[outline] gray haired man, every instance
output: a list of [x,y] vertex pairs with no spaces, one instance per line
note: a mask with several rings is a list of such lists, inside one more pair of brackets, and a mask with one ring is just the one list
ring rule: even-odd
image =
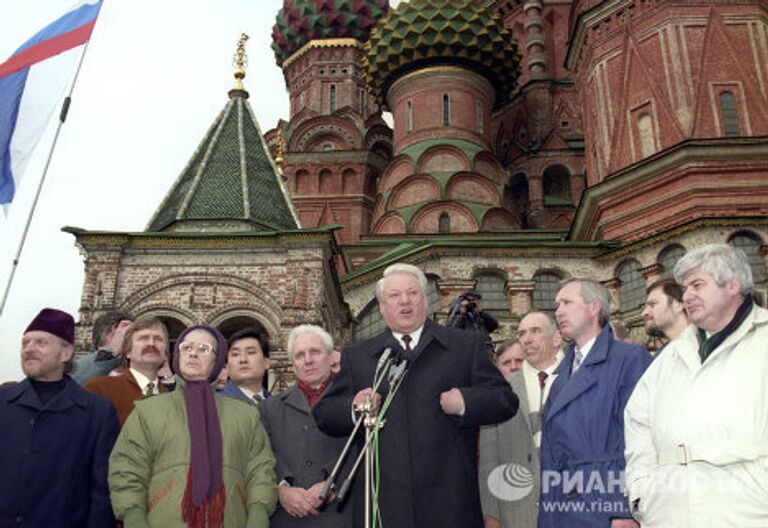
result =
[[729,526],[764,526],[768,517],[768,331],[768,311],[755,305],[751,299],[752,275],[744,252],[727,244],[711,244],[691,250],[674,267],[675,280],[684,288],[683,299],[692,324],[665,348],[639,382],[626,408],[626,484],[635,517],[645,526],[663,527],[694,526],[701,528]]

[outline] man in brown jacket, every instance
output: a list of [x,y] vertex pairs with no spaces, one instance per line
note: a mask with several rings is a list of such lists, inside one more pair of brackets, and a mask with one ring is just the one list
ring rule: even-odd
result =
[[168,355],[168,333],[163,323],[158,318],[144,318],[136,321],[126,334],[123,346],[123,355],[129,363],[123,374],[115,376],[100,376],[92,379],[85,383],[84,387],[87,391],[101,396],[111,401],[115,407],[121,428],[133,409],[135,401],[166,391],[165,385],[159,382],[158,372],[163,365]]

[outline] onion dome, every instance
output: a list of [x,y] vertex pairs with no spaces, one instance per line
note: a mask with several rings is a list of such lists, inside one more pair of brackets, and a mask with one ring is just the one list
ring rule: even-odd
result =
[[362,42],[366,41],[377,20],[389,11],[389,0],[284,0],[282,9],[278,12],[272,34],[273,41],[272,46],[278,66],[306,43],[315,39],[346,38],[354,38]]
[[434,64],[457,64],[473,69],[488,79],[497,89],[497,100],[502,101],[515,86],[519,73],[519,58],[517,42],[498,16],[478,2],[468,2],[464,0],[412,0],[408,3],[402,3],[380,20],[372,31],[365,48],[364,64],[369,91],[380,104],[384,103],[388,88],[401,74]]

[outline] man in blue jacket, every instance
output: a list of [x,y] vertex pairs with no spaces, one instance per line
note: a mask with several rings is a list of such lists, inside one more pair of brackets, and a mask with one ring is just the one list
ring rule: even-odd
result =
[[74,320],[70,314],[47,307],[39,313],[26,329],[22,339],[21,362],[26,378],[16,385],[0,388],[0,519],[0,526],[21,526],[35,528],[107,528],[115,523],[109,499],[107,480],[108,459],[118,433],[118,423],[114,408],[109,401],[87,392],[66,374],[71,371],[74,348]]
[[539,528],[634,528],[639,526],[632,518],[627,500],[624,495],[624,408],[637,382],[651,361],[651,357],[641,347],[615,340],[608,323],[610,309],[608,293],[600,283],[587,279],[570,279],[563,282],[555,300],[555,314],[562,336],[573,341],[559,366],[543,413],[541,456],[542,488],[538,520]]

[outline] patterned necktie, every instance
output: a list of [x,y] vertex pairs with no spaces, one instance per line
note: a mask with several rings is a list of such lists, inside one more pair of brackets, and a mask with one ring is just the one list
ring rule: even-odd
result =
[[146,386],[144,392],[144,397],[150,397],[154,395],[154,391],[155,385],[153,382],[149,382]]
[[582,351],[576,348],[575,353],[574,359],[573,361],[571,374],[573,375],[578,370],[582,363],[584,358]]
[[547,372],[543,371],[539,371],[538,374],[539,386],[542,393],[546,383],[546,380],[549,376]]
[[264,396],[260,393],[255,393],[253,397],[254,399],[257,403],[262,401],[264,400]]
[[412,340],[411,336],[406,334],[402,336],[402,340],[405,345],[405,357],[410,360],[412,351],[410,344]]

